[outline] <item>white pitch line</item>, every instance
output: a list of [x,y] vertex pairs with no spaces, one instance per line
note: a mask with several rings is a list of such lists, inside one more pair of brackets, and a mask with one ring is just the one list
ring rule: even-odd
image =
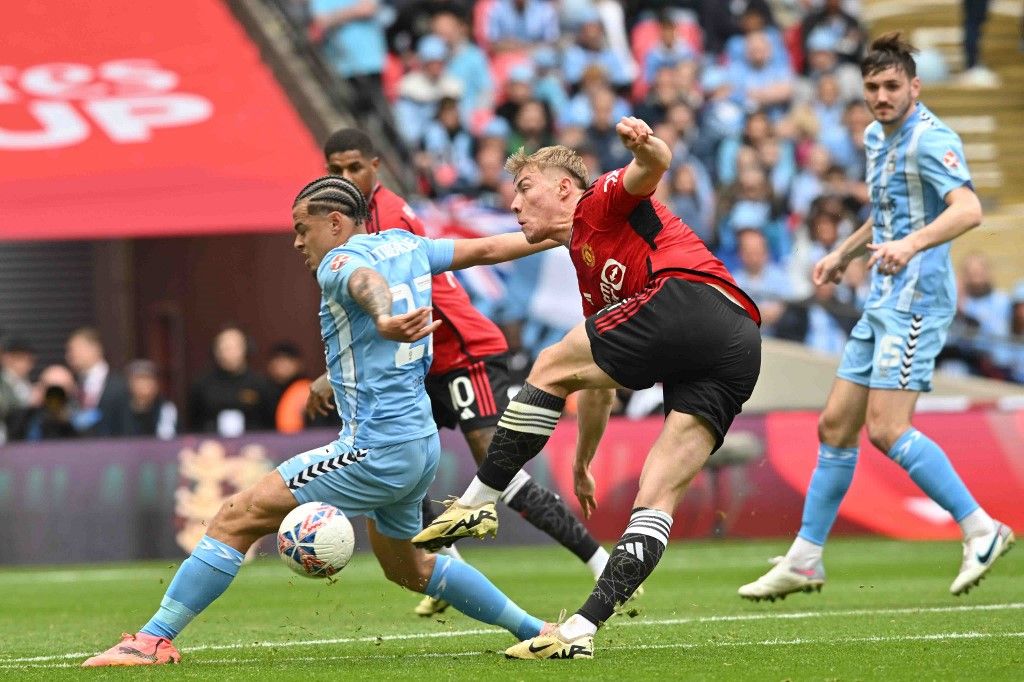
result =
[[[612,622],[612,628],[627,626],[654,627],[685,624],[769,620],[780,620],[877,615],[920,614],[1024,609],[1024,602],[1012,603],[939,607],[918,607],[875,609],[859,609],[771,613],[740,614],[647,620],[624,620],[620,618]],[[250,642],[226,644],[200,645],[187,648],[185,652],[236,650],[250,648],[285,648],[307,646],[389,642],[497,634],[505,632],[497,627],[425,633],[414,633],[348,638],[332,638],[267,642]],[[66,654],[12,658],[0,657],[0,667],[15,663],[34,663],[90,656],[96,652],[75,652]]]
[[[912,635],[849,637],[836,637],[812,639],[801,638],[734,641],[716,641],[654,644],[622,645],[599,647],[597,651],[637,650],[697,649],[707,647],[789,646],[870,643],[897,643],[923,641],[967,640],[1009,638],[1024,638],[1024,632],[989,633],[970,631],[968,632],[936,633]],[[473,651],[469,652],[431,652],[427,653],[314,656],[285,656],[264,663],[289,663],[349,660],[385,660],[464,657],[494,655],[495,651]],[[25,668],[53,669],[79,667],[80,663],[31,663],[14,665],[12,661],[0,662],[0,669]],[[201,659],[197,664],[206,665],[232,665],[252,663],[252,658]]]

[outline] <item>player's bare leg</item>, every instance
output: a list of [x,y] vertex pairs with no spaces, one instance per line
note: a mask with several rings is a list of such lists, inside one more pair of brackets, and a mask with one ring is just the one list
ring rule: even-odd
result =
[[611,617],[616,606],[624,603],[651,573],[660,560],[667,545],[672,522],[672,514],[690,483],[706,462],[716,444],[716,436],[709,424],[699,417],[672,411],[645,462],[629,524],[612,552],[607,565],[590,596],[580,609],[554,632],[514,646],[506,651],[507,657],[528,659],[571,658],[590,658],[593,654],[593,636],[599,627]]
[[237,573],[248,548],[263,535],[276,531],[286,514],[297,506],[297,502],[279,474],[275,471],[267,474],[251,487],[232,496],[224,503],[190,557],[183,562],[170,584],[158,610],[137,634],[123,634],[121,641],[106,651],[85,661],[84,667],[149,665],[179,662],[181,657],[171,642],[186,625],[225,591]]
[[555,427],[564,407],[565,398],[569,393],[585,388],[619,388],[618,384],[594,363],[584,323],[579,323],[560,342],[541,352],[524,386],[502,415],[485,459],[470,486],[460,499],[450,503],[447,511],[413,539],[414,544],[429,549],[448,545],[463,537],[484,537],[497,533],[497,518],[494,505],[525,464],[540,452]]

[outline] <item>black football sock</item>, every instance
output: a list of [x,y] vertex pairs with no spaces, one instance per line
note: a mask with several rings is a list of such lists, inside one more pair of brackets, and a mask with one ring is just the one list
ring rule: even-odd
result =
[[561,497],[527,477],[522,486],[513,491],[507,490],[504,497],[509,507],[518,512],[532,525],[547,534],[569,550],[585,563],[590,560],[599,549],[599,545],[586,528],[570,510]]

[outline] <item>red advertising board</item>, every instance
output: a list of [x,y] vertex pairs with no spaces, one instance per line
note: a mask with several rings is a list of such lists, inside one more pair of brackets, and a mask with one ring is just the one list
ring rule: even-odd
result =
[[4,10],[3,49],[0,53],[0,239],[53,239],[281,230],[290,228],[288,209],[295,193],[321,167],[316,146],[246,34],[219,0],[180,0],[162,3],[115,1],[69,0],[59,3],[12,3]]

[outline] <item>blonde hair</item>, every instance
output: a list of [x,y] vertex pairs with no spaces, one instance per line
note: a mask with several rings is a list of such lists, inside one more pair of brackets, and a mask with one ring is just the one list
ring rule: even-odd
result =
[[589,186],[589,173],[581,157],[576,151],[561,145],[542,147],[532,154],[527,154],[525,148],[521,147],[507,159],[504,167],[514,178],[527,166],[534,167],[542,171],[547,168],[558,168],[564,170],[576,183],[579,188],[584,189]]

